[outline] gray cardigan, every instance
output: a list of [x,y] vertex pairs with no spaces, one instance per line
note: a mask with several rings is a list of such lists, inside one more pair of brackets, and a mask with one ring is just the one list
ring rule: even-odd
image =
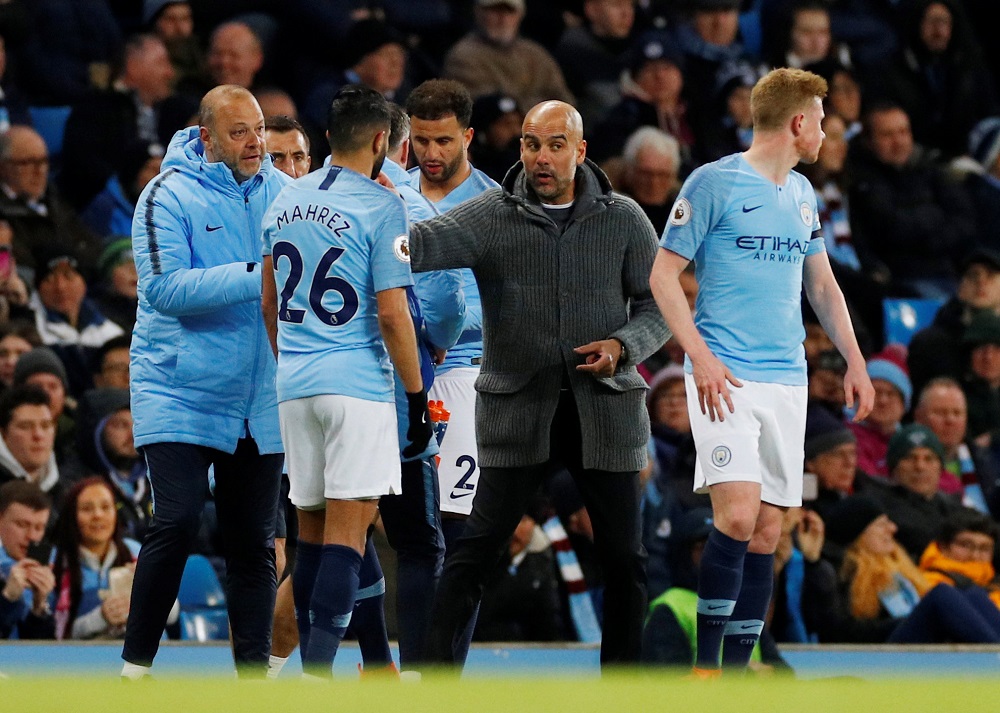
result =
[[[620,472],[644,468],[650,429],[644,399],[646,383],[634,367],[666,342],[670,334],[650,292],[649,277],[658,245],[653,227],[635,201],[613,192],[608,178],[589,160],[576,171],[576,197],[569,223],[561,235],[527,184],[521,163],[510,170],[501,189],[492,189],[435,218],[410,227],[411,266],[415,272],[466,267],[473,269],[480,291],[483,310],[484,351],[481,373],[477,380],[476,432],[481,466],[516,467],[542,463],[549,459],[549,433],[563,381],[567,376],[575,397],[581,421],[584,468]],[[572,348],[613,337],[622,341],[628,354],[611,378],[598,378],[574,368],[584,360]]]

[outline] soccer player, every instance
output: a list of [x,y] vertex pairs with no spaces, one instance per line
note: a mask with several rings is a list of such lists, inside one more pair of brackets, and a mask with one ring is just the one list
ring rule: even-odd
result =
[[[821,127],[826,81],[810,72],[783,68],[772,71],[756,83],[750,99],[755,132],[750,149],[698,168],[685,183],[671,213],[652,272],[651,284],[658,306],[684,351],[689,414],[698,454],[694,487],[709,489],[716,524],[707,541],[699,568],[696,676],[715,677],[723,667],[743,670],[763,626],[772,589],[773,559],[784,509],[801,504],[807,383],[800,296],[803,287],[825,330],[849,363],[844,382],[846,403],[856,409],[855,420],[862,420],[872,408],[874,394],[841,291],[833,276],[816,213],[816,197],[807,179],[792,170],[800,161],[815,162],[824,136]],[[678,277],[693,258],[699,289],[693,320]]]
[[[448,426],[440,445],[438,470],[441,515],[446,548],[453,547],[471,511],[480,474],[480,467],[475,428],[475,380],[479,376],[482,359],[482,307],[477,283],[471,269],[462,269],[466,307],[465,325],[457,343],[447,351],[436,370],[434,386],[429,390],[430,399],[441,401],[450,414]],[[442,213],[499,185],[470,164],[467,151],[474,135],[471,123],[473,101],[469,92],[461,83],[451,80],[429,80],[418,86],[408,97],[406,106],[411,122],[411,146],[418,166],[410,170],[412,185]],[[474,614],[456,656],[463,662],[468,651],[475,623]]]
[[[471,270],[462,271],[466,303],[466,321],[459,342],[449,350],[437,368],[435,385],[430,393],[432,399],[440,400],[451,414],[448,427],[441,445],[439,476],[446,540],[449,544],[459,534],[471,510],[480,471],[474,426],[475,380],[479,374],[482,357],[482,309],[477,285]],[[411,120],[411,147],[418,166],[410,170],[412,185],[442,213],[473,197],[500,186],[488,176],[472,166],[467,157],[473,134],[471,124],[472,98],[463,85],[451,80],[429,80],[416,88],[408,97],[406,108]]]
[[[379,508],[387,539],[397,554],[397,611],[400,666],[404,671],[411,670],[422,660],[437,581],[441,573],[445,553],[436,462],[439,446],[433,438],[425,450],[419,454],[402,455],[402,494],[382,497]],[[466,312],[462,273],[458,269],[415,274],[410,306],[418,338],[418,345],[425,388],[432,391],[435,377],[434,354],[451,348],[462,335]],[[383,172],[395,185],[406,206],[410,221],[424,220],[438,215],[436,209],[411,185],[405,169],[410,145],[410,119],[401,107],[391,103],[392,125],[387,159],[383,165]],[[408,418],[403,384],[396,378],[396,409],[401,447],[405,447]]]
[[299,513],[298,554],[293,575],[293,592],[305,674],[329,678],[334,656],[352,618],[369,527],[375,519],[378,497],[401,491],[391,360],[405,388],[409,420],[406,454],[423,451],[432,436],[406,288],[411,285],[405,208],[399,197],[374,182],[387,155],[390,109],[382,95],[362,86],[349,86],[337,93],[329,111],[330,167],[297,180],[278,196],[265,218],[263,237],[264,269],[263,302],[265,320],[278,360],[277,384],[281,430],[286,449],[292,501]]

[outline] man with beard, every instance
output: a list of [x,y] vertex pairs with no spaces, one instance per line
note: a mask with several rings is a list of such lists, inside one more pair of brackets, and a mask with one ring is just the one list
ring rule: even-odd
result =
[[522,128],[521,161],[507,175],[502,188],[490,190],[441,216],[411,227],[413,266],[418,271],[464,267],[471,268],[482,291],[484,345],[482,371],[477,379],[476,434],[482,469],[472,512],[454,547],[449,549],[436,600],[429,646],[430,659],[444,664],[456,661],[454,642],[467,623],[483,588],[534,494],[553,465],[564,465],[573,477],[592,520],[597,551],[606,580],[601,661],[604,665],[637,662],[646,602],[646,585],[639,522],[639,470],[646,464],[650,422],[644,405],[645,382],[634,367],[664,343],[668,334],[651,295],[648,279],[655,253],[655,234],[647,218],[633,200],[613,192],[605,174],[587,158],[581,118],[572,105],[548,100],[529,110]]
[[161,172],[142,192],[132,227],[134,259],[139,276],[139,304],[130,367],[135,444],[145,458],[156,510],[136,567],[123,654],[123,677],[135,679],[148,675],[168,615],[178,591],[187,556],[197,536],[207,488],[209,467],[214,465],[216,509],[225,546],[227,599],[236,667],[239,675],[264,678],[267,668],[276,585],[273,541],[282,456],[275,389],[275,364],[261,317],[260,228],[265,210],[289,178],[274,169],[265,149],[263,115],[254,97],[243,87],[224,85],[209,91],[201,101],[199,126],[179,131],[168,147]]
[[[432,436],[413,322],[406,289],[412,286],[405,206],[400,198],[375,182],[388,152],[391,118],[389,103],[373,89],[354,84],[338,91],[329,110],[327,135],[331,152],[330,167],[299,179],[285,189],[271,207],[263,223],[264,272],[263,309],[272,347],[278,359],[277,384],[281,429],[288,459],[289,497],[297,509],[299,532],[292,586],[304,671],[309,676],[330,678],[335,655],[352,619],[357,599],[372,596],[361,585],[367,567],[378,570],[371,547],[366,545],[368,530],[376,518],[379,497],[401,493],[400,451],[394,398],[393,365],[405,392],[407,425],[403,458],[423,453]],[[381,665],[392,663],[385,640]]]
[[[473,270],[465,269],[461,271],[466,304],[466,313],[461,336],[438,363],[430,398],[441,402],[450,415],[448,425],[440,444],[438,472],[442,524],[446,550],[451,548],[463,530],[471,510],[481,472],[476,441],[475,414],[475,383],[480,373],[483,345],[483,311]],[[411,146],[418,166],[411,170],[411,184],[442,213],[488,190],[498,188],[498,184],[468,162],[468,149],[474,133],[470,125],[473,108],[472,98],[463,85],[451,80],[430,80],[417,87],[409,96],[406,107],[411,121]],[[472,637],[473,617],[455,657],[464,662]]]

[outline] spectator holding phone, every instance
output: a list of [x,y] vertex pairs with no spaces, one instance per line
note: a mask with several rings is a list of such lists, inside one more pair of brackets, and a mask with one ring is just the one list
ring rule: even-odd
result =
[[49,565],[50,547],[42,542],[51,506],[48,496],[35,484],[22,480],[15,480],[0,486],[0,638],[33,639],[53,638],[54,624],[48,599],[54,588],[55,579]]
[[56,639],[123,638],[129,610],[132,575],[139,548],[139,542],[123,537],[116,510],[115,495],[110,485],[101,477],[90,477],[75,484],[68,492],[56,529],[55,579],[58,584],[55,617]]

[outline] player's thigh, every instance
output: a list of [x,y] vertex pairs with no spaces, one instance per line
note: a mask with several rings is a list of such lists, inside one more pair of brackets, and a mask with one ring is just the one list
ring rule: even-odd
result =
[[701,492],[719,483],[738,482],[760,483],[761,473],[759,453],[760,423],[755,412],[756,383],[744,381],[744,387],[730,390],[735,411],[726,414],[725,420],[712,420],[700,410],[697,399],[697,390],[692,376],[688,373],[685,377],[687,392],[688,408],[692,433],[697,452],[695,475],[695,490]]
[[326,500],[368,500],[401,492],[401,473],[395,403],[370,401],[341,395],[315,396],[314,410],[322,427],[324,471],[324,496]]
[[317,397],[311,397],[279,402],[279,419],[288,473],[289,489],[288,497],[297,508],[309,511],[325,507],[324,486],[324,443],[323,424],[316,415],[312,401]]
[[804,457],[804,436],[808,395],[806,386],[792,386],[769,383],[758,400],[761,426],[760,451],[762,482],[761,500],[779,507],[793,507],[802,504],[802,480]]

